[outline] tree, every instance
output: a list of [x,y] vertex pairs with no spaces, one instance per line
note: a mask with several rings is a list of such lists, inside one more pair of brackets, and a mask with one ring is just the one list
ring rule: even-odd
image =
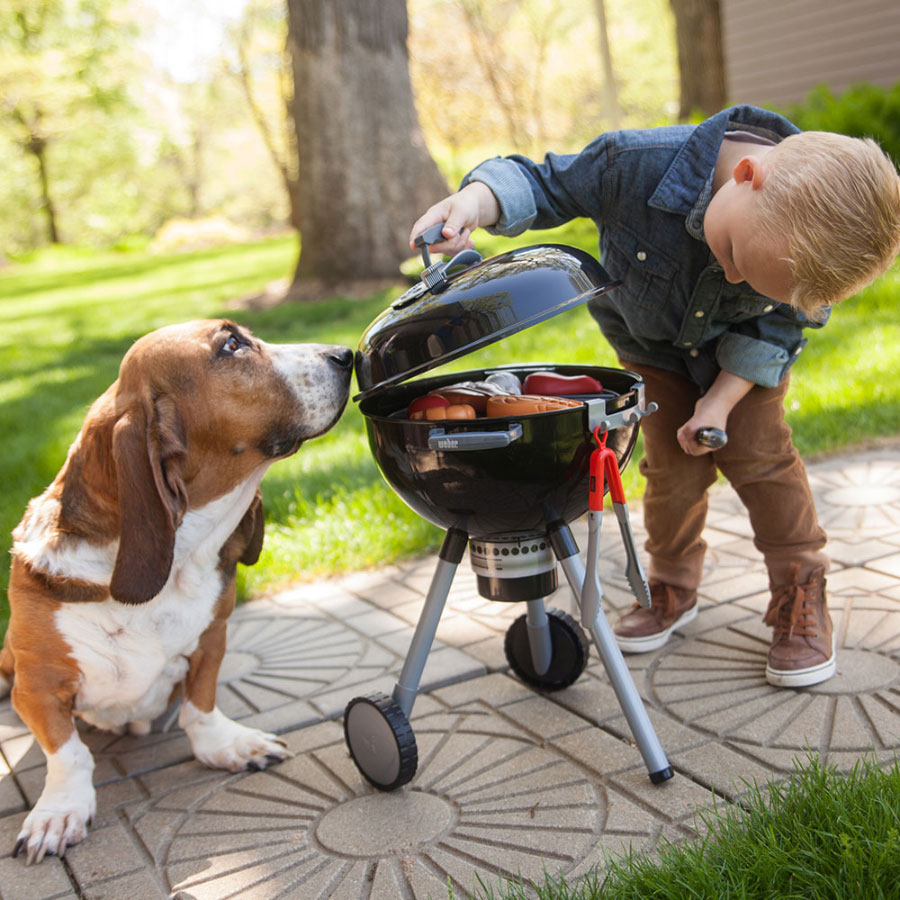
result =
[[598,25],[599,49],[604,78],[603,85],[604,109],[609,120],[611,129],[618,129],[621,125],[621,112],[608,32],[608,19],[604,0],[595,0],[595,7]]
[[124,38],[129,32],[128,22],[116,17],[115,0],[10,0],[0,12],[0,119],[11,139],[33,160],[40,207],[46,217],[47,239],[54,244],[63,240],[54,193],[53,149],[73,128],[91,129],[99,119],[127,106],[124,66],[120,66]]
[[289,41],[295,85],[292,110],[297,139],[299,191],[298,220],[301,236],[301,253],[291,291],[296,294],[341,282],[396,278],[400,262],[409,256],[408,237],[411,224],[427,207],[448,192],[447,184],[426,148],[413,100],[407,46],[408,24],[405,0],[288,0]]
[[698,111],[708,116],[720,111],[726,103],[725,73],[719,0],[670,0],[675,18],[677,51],[680,74],[680,91],[679,120],[685,120]]
[[300,231],[299,210],[299,189],[296,132],[291,114],[294,90],[290,56],[287,46],[287,13],[283,0],[249,0],[239,23],[230,30],[236,58],[229,68],[237,78],[254,122],[281,181],[288,199],[290,223],[296,230]]

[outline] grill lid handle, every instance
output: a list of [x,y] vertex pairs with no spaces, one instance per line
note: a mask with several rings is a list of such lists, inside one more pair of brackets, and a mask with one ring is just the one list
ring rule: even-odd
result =
[[425,268],[421,275],[421,280],[429,290],[435,293],[440,293],[447,284],[450,272],[457,268],[466,268],[483,260],[480,253],[473,249],[466,249],[455,254],[449,262],[445,263],[440,260],[432,263],[428,245],[440,242],[443,238],[442,232],[445,222],[440,222],[415,237],[414,244],[421,249],[423,263]]
[[414,242],[415,246],[420,248],[424,265],[428,269],[432,264],[429,249],[429,245],[440,242],[443,238],[442,231],[445,223],[443,221],[425,230],[425,231],[415,237]]

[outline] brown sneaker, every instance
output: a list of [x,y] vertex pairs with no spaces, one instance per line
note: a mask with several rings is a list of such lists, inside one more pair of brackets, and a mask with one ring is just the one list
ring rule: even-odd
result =
[[806,584],[798,584],[799,565],[793,564],[789,584],[774,588],[764,622],[774,628],[773,641],[767,657],[766,679],[772,686],[801,687],[819,683],[833,676],[836,670],[836,658],[832,622],[826,605],[824,567],[815,570]]
[[640,653],[653,651],[664,645],[674,630],[692,621],[697,615],[697,590],[680,588],[653,579],[649,583],[652,606],[644,608],[637,604],[620,618],[612,629],[621,650],[625,652]]

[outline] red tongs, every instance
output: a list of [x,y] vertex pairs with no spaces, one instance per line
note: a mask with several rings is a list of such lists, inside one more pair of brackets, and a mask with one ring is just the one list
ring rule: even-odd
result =
[[589,598],[598,603],[602,595],[597,564],[599,557],[599,538],[603,512],[605,488],[608,481],[610,498],[617,518],[627,558],[626,577],[639,604],[648,608],[651,604],[650,590],[637,553],[616,455],[614,451],[606,446],[607,432],[600,433],[599,427],[594,430],[594,438],[599,446],[591,454],[589,474],[589,533],[584,590],[597,596]]

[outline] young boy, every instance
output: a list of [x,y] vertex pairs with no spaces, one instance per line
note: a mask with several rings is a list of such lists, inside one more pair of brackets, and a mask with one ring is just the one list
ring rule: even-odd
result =
[[[819,525],[807,477],[783,415],[790,368],[806,343],[802,331],[825,324],[830,306],[851,295],[885,271],[900,250],[900,179],[894,166],[873,141],[820,132],[802,133],[783,117],[748,105],[729,108],[698,125],[604,133],[576,156],[548,154],[541,165],[519,156],[487,160],[465,177],[461,190],[433,206],[414,224],[410,240],[437,222],[446,222],[437,252],[453,253],[471,244],[470,233],[479,226],[510,236],[529,228],[549,228],[583,215],[597,223],[603,266],[623,285],[590,302],[590,311],[626,368],[640,373],[660,410],[643,421],[645,456],[639,466],[647,481],[644,508],[652,608],[633,607],[613,627],[624,651],[647,652],[664,645],[674,630],[694,619],[706,545],[702,538],[709,489],[721,470],[748,510],[757,548],[765,558],[772,596],[764,621],[774,629],[765,676],[772,685],[798,687],[830,679],[836,668],[832,625],[825,599],[826,535]],[[695,439],[703,427],[727,428],[728,444],[713,452]]]

